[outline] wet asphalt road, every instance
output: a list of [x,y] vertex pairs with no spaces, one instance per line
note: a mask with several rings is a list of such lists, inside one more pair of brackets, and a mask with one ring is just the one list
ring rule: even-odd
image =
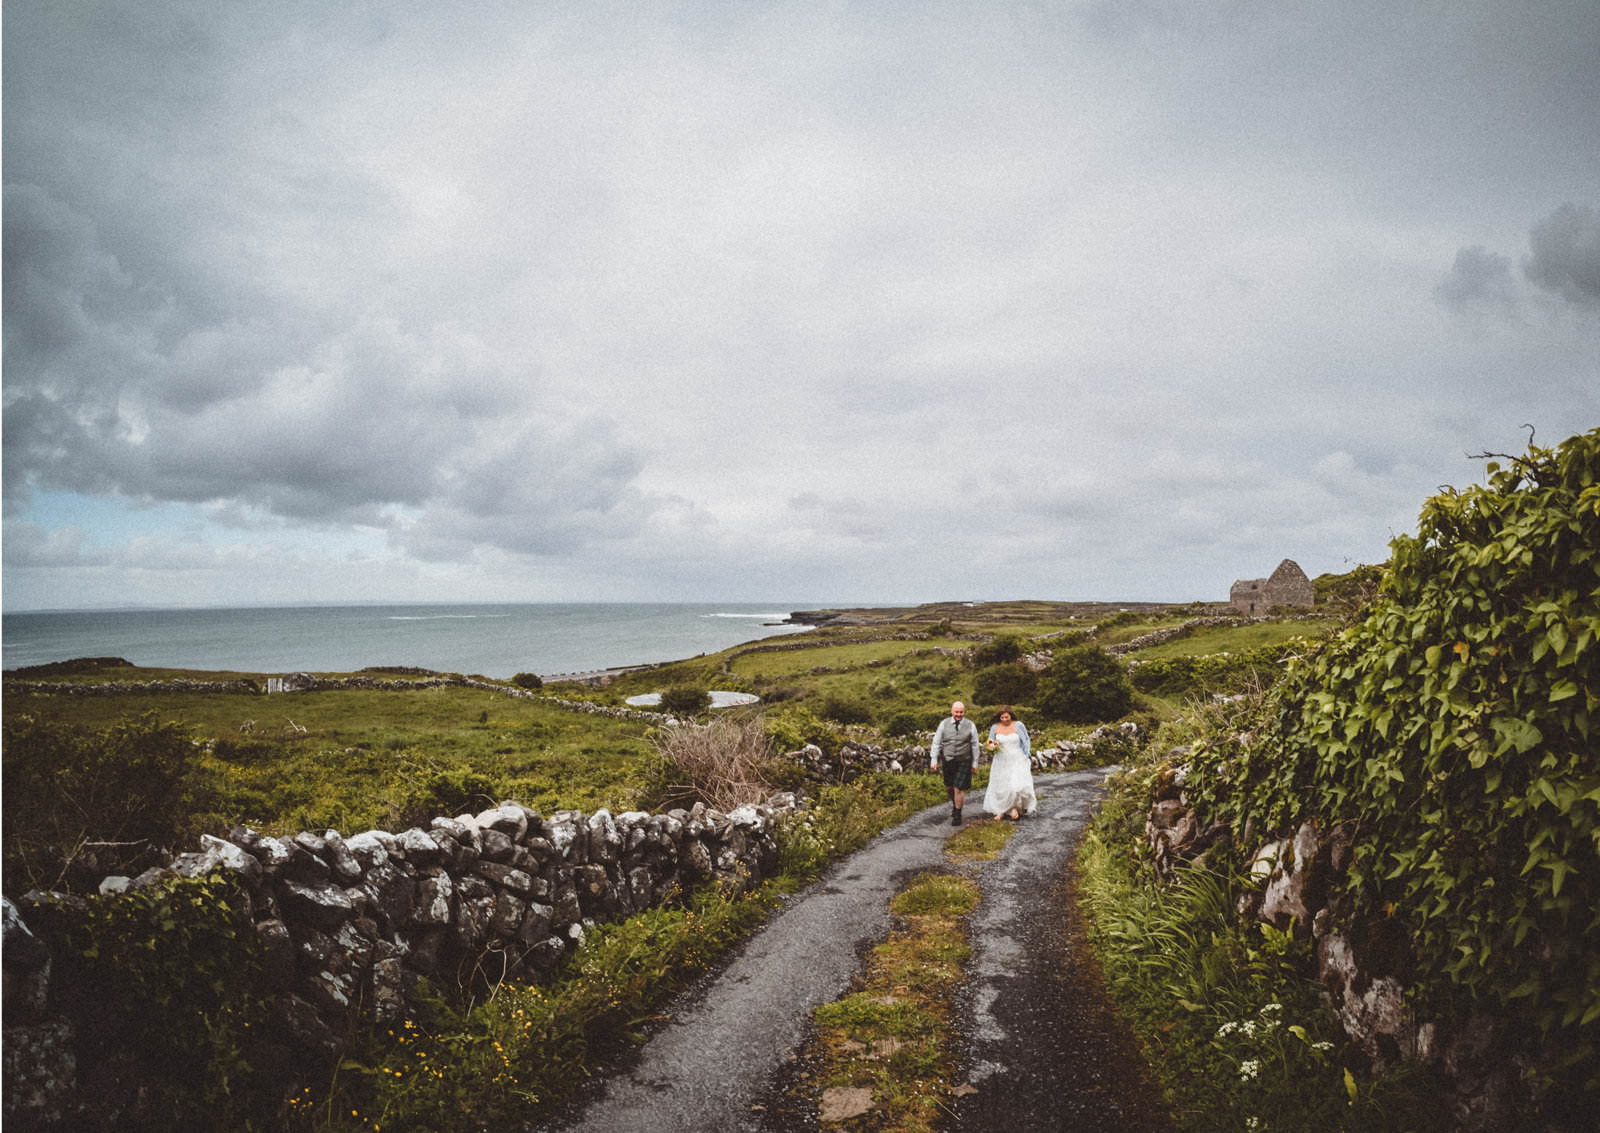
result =
[[968,922],[974,951],[957,1002],[959,1044],[955,1056],[974,1092],[954,1097],[948,1130],[1114,1130],[1124,1133],[1170,1130],[1170,1121],[1155,1103],[1155,1093],[1145,1078],[1136,1040],[1106,999],[1100,975],[1070,894],[1070,861],[1088,816],[1100,796],[1101,771],[1036,778],[1041,800],[1038,811],[1021,823],[1003,853],[976,874],[984,896]]
[[[840,863],[790,902],[739,949],[729,966],[679,995],[665,1010],[670,1018],[629,1064],[616,1069],[579,1101],[569,1118],[537,1128],[553,1133],[673,1133],[684,1130],[777,1133],[816,1128],[814,1117],[776,1105],[780,1082],[808,1034],[810,1009],[846,994],[866,950],[889,935],[888,900],[920,870],[948,867],[941,850],[951,830],[946,806],[922,812]],[[1164,1129],[1145,1111],[1151,1091],[1138,1077],[1136,1048],[1097,993],[1097,981],[1076,962],[1084,948],[1073,936],[1065,885],[1068,862],[1085,820],[1100,796],[1104,771],[1038,775],[1039,809],[1019,826],[1001,857],[972,869],[985,895],[970,922],[975,952],[957,1003],[957,1063],[975,1092],[954,1100],[952,1129]],[[981,814],[981,795],[968,801],[966,815]]]

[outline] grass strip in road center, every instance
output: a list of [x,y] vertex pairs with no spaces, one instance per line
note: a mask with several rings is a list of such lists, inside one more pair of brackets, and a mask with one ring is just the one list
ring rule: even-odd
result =
[[[982,896],[974,880],[959,874],[930,872],[921,874],[891,900],[890,908],[899,923],[885,942],[875,947],[853,993],[814,1010],[818,1033],[810,1044],[817,1069],[808,1086],[818,1093],[818,1122],[827,1129],[932,1131],[942,1125],[954,1069],[950,1048],[952,1000],[971,952],[965,921]],[[946,856],[955,863],[986,861],[997,856],[1016,828],[1006,823],[973,823],[947,841]]]
[[948,839],[945,845],[945,856],[955,863],[970,863],[985,862],[996,858],[1018,828],[1014,824],[997,820],[972,822],[963,827],[959,832]]

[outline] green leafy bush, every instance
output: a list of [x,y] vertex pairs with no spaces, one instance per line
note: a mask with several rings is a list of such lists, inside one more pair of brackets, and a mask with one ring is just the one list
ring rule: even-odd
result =
[[1553,450],[1537,448],[1506,466],[1491,462],[1487,485],[1443,492],[1425,502],[1417,535],[1392,541],[1393,563],[1366,615],[1296,666],[1266,705],[1260,740],[1248,746],[1218,738],[1198,746],[1189,789],[1209,812],[1239,828],[1252,817],[1257,829],[1283,831],[1308,815],[1355,832],[1348,892],[1354,916],[1397,921],[1411,943],[1416,978],[1436,1011],[1464,998],[1522,1022],[1570,1051],[1574,1075],[1593,1074],[1600,1013],[1600,770],[1594,761],[1600,726],[1600,430],[1590,430]]
[[1315,605],[1326,606],[1340,613],[1351,614],[1364,609],[1378,594],[1385,566],[1368,564],[1358,566],[1342,574],[1322,574],[1313,580]]
[[543,689],[543,681],[538,675],[530,672],[520,672],[511,677],[512,684],[520,688],[532,691]]
[[98,881],[98,877],[134,862],[157,848],[171,848],[196,831],[196,813],[203,810],[209,795],[198,772],[202,752],[184,725],[159,721],[153,712],[121,720],[97,733],[21,712],[5,714],[4,726],[3,792],[5,809],[4,864],[7,891],[20,892],[30,887]]
[[702,687],[685,685],[677,685],[666,689],[661,694],[659,706],[660,711],[674,715],[695,715],[708,710],[711,702],[708,691]]
[[1203,695],[1238,692],[1248,687],[1271,684],[1279,678],[1284,657],[1308,648],[1304,641],[1274,643],[1238,652],[1189,655],[1143,661],[1134,667],[1131,674],[1131,683],[1137,690],[1166,696]]
[[267,1028],[268,1002],[263,992],[262,950],[252,926],[250,896],[224,876],[172,880],[151,887],[87,901],[52,902],[32,907],[26,914],[31,928],[52,945],[54,1011],[77,1022],[77,1055],[91,1067],[114,1057],[128,1060],[118,1075],[100,1085],[95,1102],[119,1113],[116,1128],[133,1130],[266,1128],[259,1120],[275,1108],[275,1094],[283,1083],[257,1043]]
[[829,754],[836,753],[840,743],[839,735],[833,726],[802,705],[788,703],[765,715],[764,728],[776,751],[781,753],[799,750],[809,744],[814,744]]
[[978,670],[973,679],[973,698],[976,703],[995,705],[1010,703],[1031,703],[1039,686],[1039,678],[1037,674],[1015,663],[1003,663],[989,666]]
[[1116,720],[1133,708],[1133,690],[1127,673],[1120,661],[1097,646],[1082,646],[1059,652],[1040,678],[1034,706],[1046,716],[1074,723],[1094,723]]
[[906,709],[894,712],[882,725],[882,730],[890,736],[905,737],[916,737],[926,740],[948,714],[944,709],[918,711]]
[[458,814],[469,811],[475,812],[493,805],[500,796],[499,785],[493,778],[469,768],[456,767],[430,773],[423,783],[422,788],[410,801],[405,814],[406,824],[425,825],[433,816]]
[[840,724],[859,724],[868,722],[870,718],[870,711],[866,704],[856,698],[836,693],[829,693],[822,698],[818,706],[818,711],[821,716]]
[[973,664],[980,667],[994,666],[1016,661],[1023,655],[1023,645],[1021,639],[1015,635],[1004,634],[997,636],[991,641],[977,647],[973,653]]

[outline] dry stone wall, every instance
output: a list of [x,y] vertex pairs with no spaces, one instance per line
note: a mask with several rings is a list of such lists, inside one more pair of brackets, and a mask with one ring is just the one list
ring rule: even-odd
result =
[[[172,877],[199,877],[221,870],[249,894],[254,932],[263,948],[276,1032],[271,1038],[289,1057],[334,1058],[362,1015],[387,1023],[408,1015],[411,994],[424,976],[436,987],[472,991],[510,977],[540,978],[581,943],[587,925],[616,921],[716,882],[741,892],[776,873],[778,854],[774,831],[780,816],[802,804],[787,792],[724,814],[702,804],[658,814],[562,811],[546,818],[514,802],[397,833],[373,830],[345,837],[333,829],[277,838],[238,826],[227,839],[204,835],[200,848],[134,877],[107,877],[97,898],[34,890],[6,909],[7,1009],[5,1076],[6,1116],[34,1126],[83,1107],[74,1083],[94,1076],[69,1058],[74,1032],[95,1023],[54,1014],[52,1005],[73,1000],[70,990],[49,987],[51,940],[33,936],[28,925],[53,923],[40,906],[101,900]],[[13,974],[27,997],[12,996]]]
[[658,712],[572,700],[471,677],[445,675],[399,680],[362,676],[323,678],[301,673],[271,678],[264,687],[249,679],[222,682],[181,679],[128,682],[83,683],[42,681],[13,681],[5,684],[4,691],[7,696],[48,695],[88,697],[196,693],[251,696],[312,691],[367,690],[404,692],[443,687],[471,687],[513,698],[538,700],[567,710],[657,724],[677,723],[676,717]]

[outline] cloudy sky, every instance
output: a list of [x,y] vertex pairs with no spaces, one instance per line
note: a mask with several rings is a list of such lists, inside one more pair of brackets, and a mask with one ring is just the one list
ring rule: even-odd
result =
[[1311,575],[1380,560],[1438,486],[1482,479],[1481,451],[1518,452],[1600,424],[1600,30],[1593,0],[1344,0],[1066,0],[1026,3],[389,3],[6,0],[4,11],[4,602],[6,609],[381,599],[909,602],[961,598],[1209,599],[1293,556]]

